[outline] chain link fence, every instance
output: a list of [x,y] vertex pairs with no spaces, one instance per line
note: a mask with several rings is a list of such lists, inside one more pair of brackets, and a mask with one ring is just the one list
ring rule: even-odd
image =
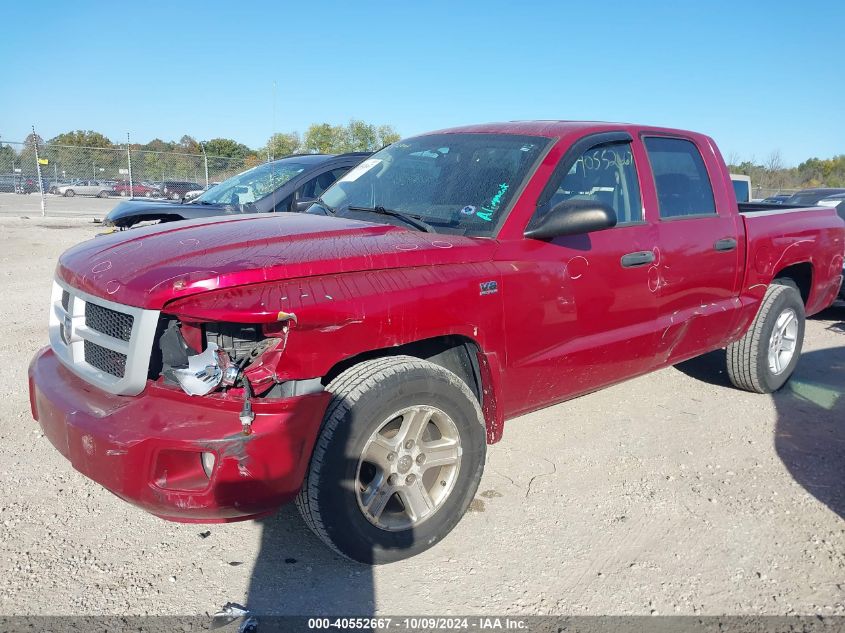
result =
[[799,191],[801,189],[793,188],[782,188],[766,187],[752,186],[752,191],[753,199],[761,200],[770,197],[778,195],[791,195]]
[[[42,214],[46,214],[55,196],[139,197],[179,199],[189,192],[201,190],[254,166],[260,162],[254,157],[239,159],[211,155],[135,149],[129,144],[105,148],[73,146],[32,141],[37,137],[34,133],[27,142],[0,142],[0,193],[40,194]],[[753,199],[761,199],[779,194],[792,194],[798,189],[753,186]]]
[[29,140],[25,142],[0,142],[0,193],[33,194],[41,196],[41,210],[45,216],[55,197],[93,196],[98,197],[136,197],[180,199],[188,192],[204,189],[258,164],[256,158],[240,159],[209,155],[135,149],[129,144],[109,148],[60,145]]

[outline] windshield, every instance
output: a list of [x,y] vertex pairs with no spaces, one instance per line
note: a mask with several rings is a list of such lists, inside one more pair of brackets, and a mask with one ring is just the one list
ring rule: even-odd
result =
[[[439,134],[417,137],[397,142],[375,154],[350,171],[322,195],[322,202],[340,215],[370,220],[367,215],[348,207],[371,208],[381,207],[419,218],[438,231],[484,236],[492,235],[503,219],[515,194],[550,140],[542,137],[501,134]],[[387,216],[382,215],[372,219],[379,222],[387,222]]]
[[305,170],[307,166],[302,164],[284,161],[276,161],[269,163],[263,164],[234,176],[211,188],[196,198],[194,203],[245,205],[255,202],[268,195]]

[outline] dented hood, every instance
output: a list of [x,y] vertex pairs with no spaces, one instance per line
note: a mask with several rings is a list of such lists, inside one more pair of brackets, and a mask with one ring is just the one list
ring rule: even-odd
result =
[[161,309],[171,300],[211,290],[275,280],[380,269],[490,261],[495,244],[492,240],[419,232],[395,226],[319,215],[285,213],[281,214],[260,214],[163,224],[96,237],[69,249],[59,259],[57,275],[70,285],[92,295],[127,305],[150,309]]

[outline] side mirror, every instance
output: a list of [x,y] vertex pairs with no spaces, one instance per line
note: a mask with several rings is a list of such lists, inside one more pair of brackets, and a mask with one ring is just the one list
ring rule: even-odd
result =
[[315,199],[303,199],[296,202],[293,210],[296,212],[303,212],[307,210],[315,201]]
[[524,234],[528,239],[548,240],[561,236],[582,234],[612,228],[617,225],[617,217],[615,211],[606,205],[590,200],[569,200],[559,203],[550,209],[538,219],[530,223]]

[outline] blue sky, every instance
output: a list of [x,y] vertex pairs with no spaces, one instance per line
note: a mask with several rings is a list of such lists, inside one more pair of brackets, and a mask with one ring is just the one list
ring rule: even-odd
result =
[[95,129],[120,142],[129,131],[134,142],[177,139],[187,133],[200,140],[228,136],[255,148],[264,144],[274,128],[273,85],[276,81],[275,131],[303,131],[313,122],[343,123],[352,118],[394,125],[403,136],[465,123],[520,119],[581,119],[627,121],[692,129],[713,135],[726,156],[761,160],[777,149],[787,164],[845,153],[845,65],[842,61],[845,3],[833,1],[724,2],[720,0],[676,1],[422,2],[164,2],[126,3],[38,1],[3,3],[0,42],[0,140],[22,140],[33,123],[44,139],[72,129]]

